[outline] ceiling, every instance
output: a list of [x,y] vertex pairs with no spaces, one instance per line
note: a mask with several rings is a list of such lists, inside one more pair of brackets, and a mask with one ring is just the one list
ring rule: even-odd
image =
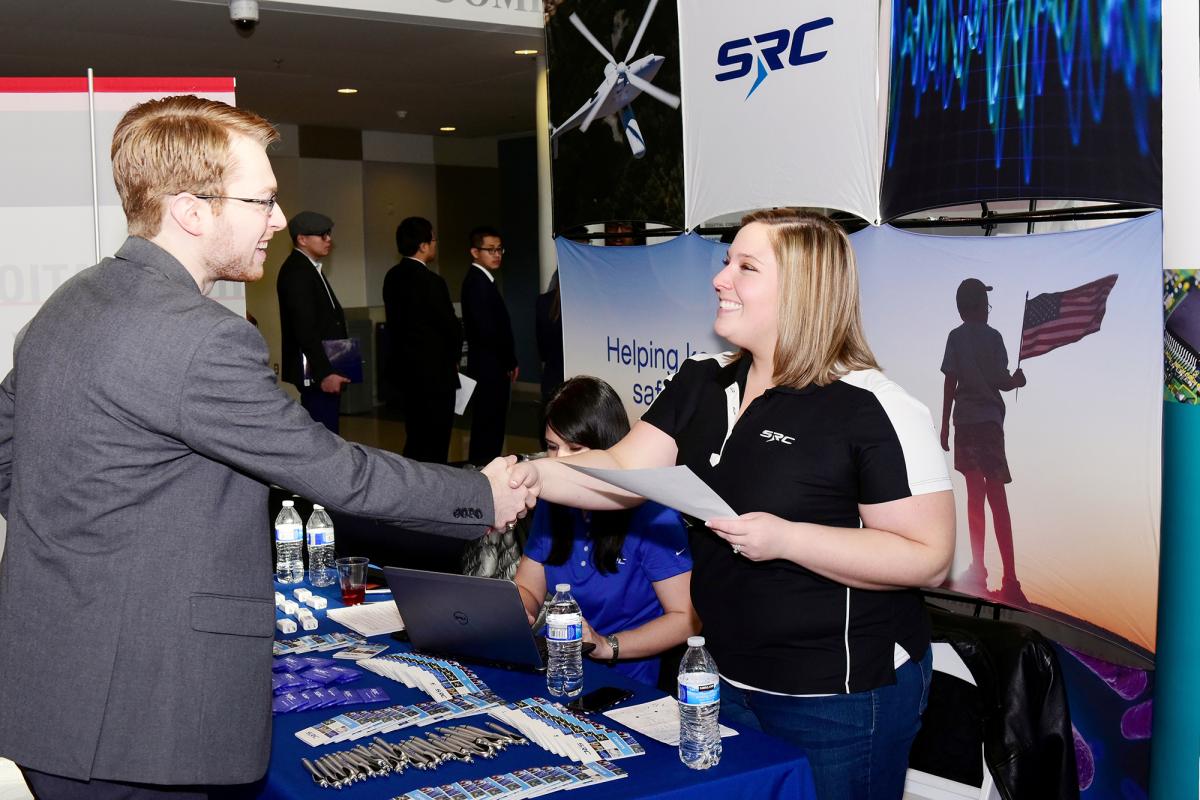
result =
[[[78,76],[93,68],[97,76],[234,76],[237,80],[237,103],[276,122],[437,135],[439,126],[456,125],[459,137],[502,136],[534,130],[536,59],[512,54],[517,48],[545,49],[540,31],[509,28],[489,31],[261,9],[259,27],[245,39],[231,25],[226,4],[161,0],[0,0],[0,76]],[[337,95],[340,87],[358,88],[358,95]],[[408,112],[402,121],[395,111]]]

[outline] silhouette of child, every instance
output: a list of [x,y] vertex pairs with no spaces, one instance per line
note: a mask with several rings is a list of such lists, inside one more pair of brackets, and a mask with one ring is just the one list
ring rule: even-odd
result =
[[963,474],[967,489],[967,514],[972,557],[971,565],[958,579],[959,583],[984,593],[988,592],[984,550],[986,523],[984,512],[985,499],[991,509],[996,540],[1003,566],[1003,579],[998,594],[1006,600],[1028,604],[1015,571],[1011,519],[1004,485],[1012,481],[1006,458],[1003,427],[1005,404],[1000,393],[1027,385],[1021,368],[1009,374],[1007,353],[1001,335],[987,324],[990,308],[987,293],[993,289],[976,278],[968,278],[958,286],[956,302],[963,323],[949,333],[941,369],[945,376],[941,434],[941,445],[948,452],[952,409],[955,430],[954,445],[954,468]]

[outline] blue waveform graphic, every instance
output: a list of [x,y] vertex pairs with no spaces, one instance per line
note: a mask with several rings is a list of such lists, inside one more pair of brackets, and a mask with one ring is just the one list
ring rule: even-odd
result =
[[[1128,119],[1141,157],[1151,153],[1151,101],[1161,99],[1161,0],[893,0],[890,118],[887,167],[892,168],[907,110],[914,122],[922,116],[922,103],[937,103],[943,113],[955,106],[966,111],[971,88],[981,85],[968,79],[973,70],[982,71],[983,95],[995,169],[1002,168],[1006,134],[1017,131],[1022,182],[1030,184],[1038,126],[1034,111],[1039,99],[1046,99],[1047,79],[1057,82],[1061,95],[1052,102],[1064,103],[1070,143],[1078,148],[1087,124],[1099,125],[1105,114],[1121,114],[1123,109],[1106,108],[1110,80],[1121,81],[1128,92]],[[1053,58],[1046,58],[1051,39],[1055,44]],[[1008,116],[1015,112],[1015,125]]]

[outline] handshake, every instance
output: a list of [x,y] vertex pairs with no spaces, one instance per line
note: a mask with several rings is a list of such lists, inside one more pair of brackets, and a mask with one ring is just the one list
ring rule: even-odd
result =
[[480,471],[488,480],[491,488],[495,515],[491,530],[504,530],[526,515],[535,505],[541,489],[541,482],[536,468],[532,462],[517,462],[517,456],[497,457]]

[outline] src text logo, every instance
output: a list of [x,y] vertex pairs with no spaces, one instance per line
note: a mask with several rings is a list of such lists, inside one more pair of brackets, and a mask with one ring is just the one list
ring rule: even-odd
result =
[[783,444],[790,445],[795,441],[794,437],[788,436],[782,433],[768,430],[764,430],[760,433],[760,437],[763,438],[769,442],[779,442]]
[[834,21],[831,17],[823,17],[803,24],[792,30],[786,28],[724,42],[717,52],[717,67],[730,67],[727,71],[717,72],[714,77],[720,82],[738,79],[750,74],[757,62],[757,72],[754,82],[746,96],[750,97],[770,73],[790,66],[794,67],[817,62],[826,57],[827,51],[805,52],[805,36],[810,32],[833,25]]
[[461,507],[455,509],[453,512],[453,517],[457,519],[465,518],[482,519],[483,515],[481,510],[477,508]]

